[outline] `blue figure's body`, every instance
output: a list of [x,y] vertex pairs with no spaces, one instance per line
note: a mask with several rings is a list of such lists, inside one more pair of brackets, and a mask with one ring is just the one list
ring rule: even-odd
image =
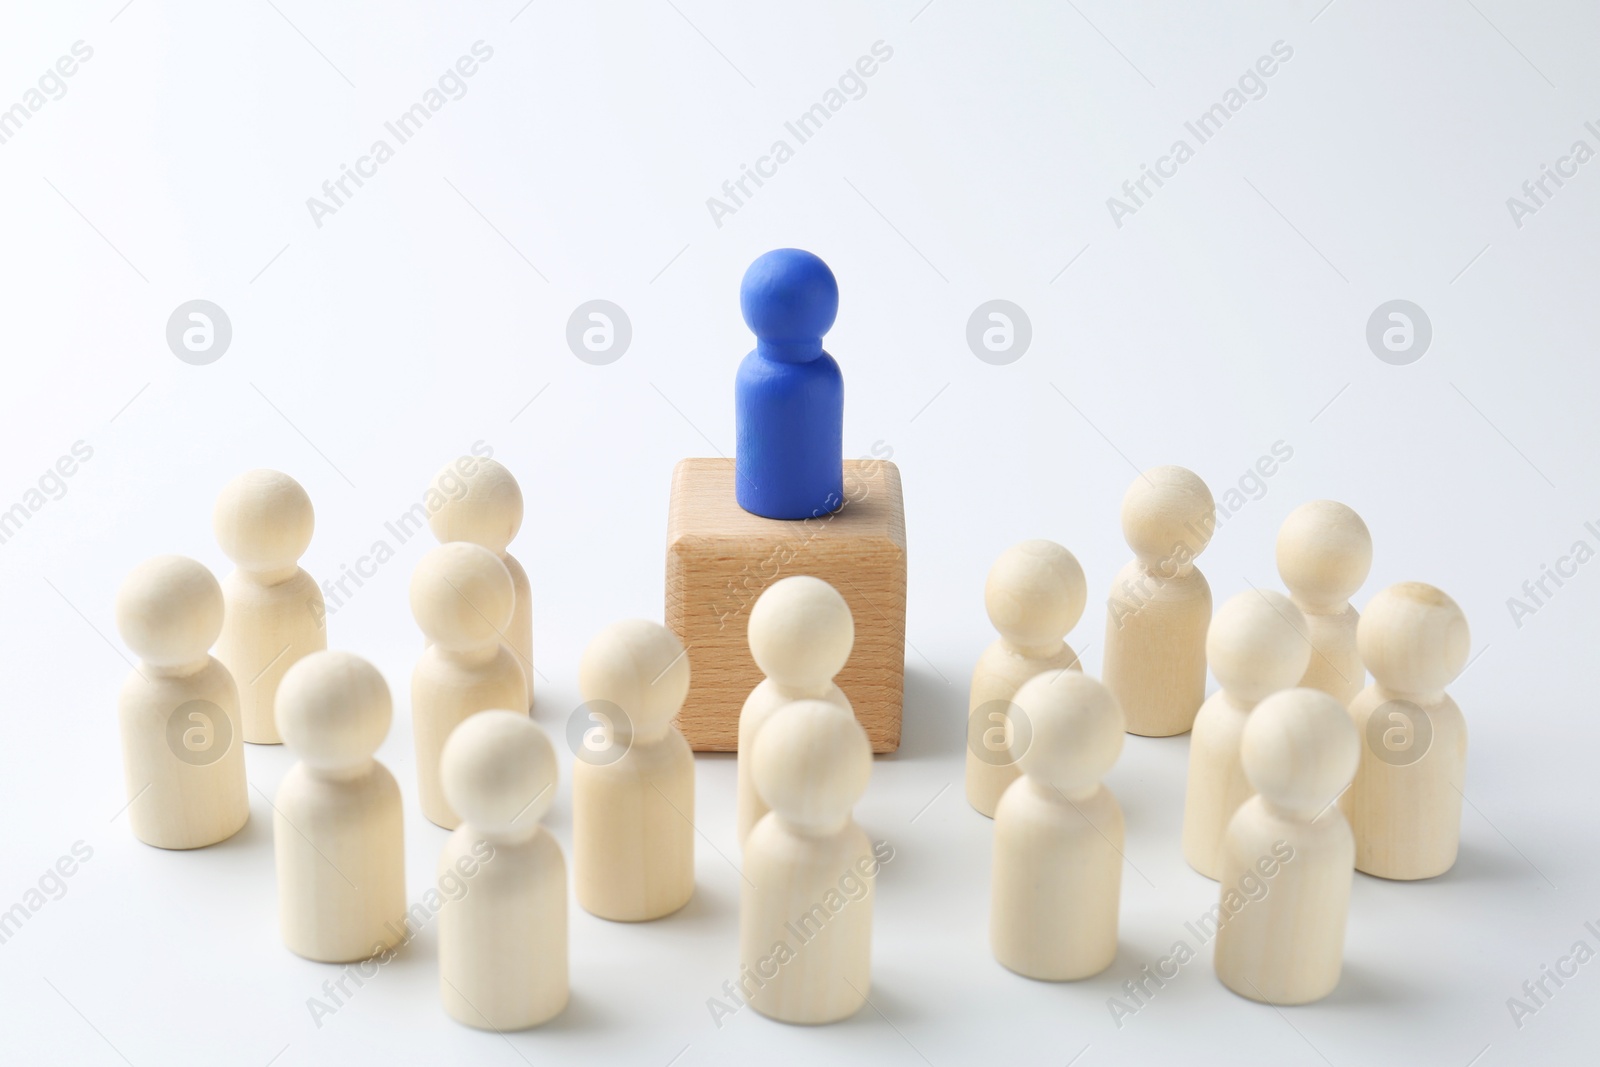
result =
[[753,514],[776,519],[803,519],[831,513],[843,505],[843,382],[837,363],[822,347],[822,337],[833,324],[838,308],[838,286],[829,268],[816,255],[797,249],[777,249],[758,258],[746,272],[741,288],[741,307],[745,320],[757,337],[757,347],[742,360],[736,379],[736,496],[739,506]]

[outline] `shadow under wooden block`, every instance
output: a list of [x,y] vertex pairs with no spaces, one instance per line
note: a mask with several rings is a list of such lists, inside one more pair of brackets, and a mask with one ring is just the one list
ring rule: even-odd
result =
[[747,642],[748,612],[761,593],[779,578],[803,574],[826,580],[844,597],[854,617],[855,638],[850,659],[835,680],[850,700],[875,753],[893,752],[900,743],[904,683],[907,562],[903,499],[898,468],[886,460],[844,461],[844,506],[830,515],[795,521],[766,519],[744,511],[736,502],[734,460],[694,458],[681,461],[674,470],[668,526],[665,621],[688,650],[692,686],[676,724],[696,751],[736,751],[740,707],[763,676],[751,657]]

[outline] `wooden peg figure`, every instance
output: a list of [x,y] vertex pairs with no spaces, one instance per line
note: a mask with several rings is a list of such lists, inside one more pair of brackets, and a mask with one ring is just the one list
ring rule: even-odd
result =
[[757,338],[757,345],[740,364],[735,383],[736,423],[736,500],[744,510],[766,518],[795,520],[830,514],[843,505],[843,382],[838,364],[823,348],[822,338],[835,322],[839,298],[837,282],[827,264],[810,252],[788,248],[770,251],[754,261],[742,280],[740,300],[744,320]]
[[554,800],[558,770],[550,739],[522,710],[477,712],[453,731],[444,748],[440,771],[447,800],[463,821],[444,845],[438,865],[438,888],[444,902],[439,914],[439,959],[441,995],[450,1017],[469,1026],[503,1032],[538,1026],[562,1012],[568,1001],[568,939],[566,866],[558,842],[539,824]]
[[1458,851],[1467,746],[1467,726],[1458,705],[1444,690],[1463,670],[1471,648],[1468,625],[1460,606],[1437,588],[1420,582],[1405,582],[1384,589],[1368,603],[1357,629],[1358,650],[1374,681],[1351,703],[1350,714],[1363,741],[1359,769],[1342,803],[1355,833],[1357,869],[1386,879],[1413,880],[1442,875],[1454,865]]
[[389,730],[392,709],[389,689],[381,674],[369,662],[344,651],[320,651],[303,658],[286,673],[277,691],[276,716],[285,744],[299,759],[282,778],[274,804],[274,841],[281,933],[286,946],[301,957],[324,962],[352,962],[390,950],[406,934],[403,821],[400,790],[392,774],[373,757]]
[[694,891],[694,762],[691,748],[672,722],[687,696],[690,674],[687,654],[675,635],[657,623],[628,619],[606,627],[588,644],[579,664],[579,686],[590,714],[601,719],[606,744],[578,746],[573,771],[573,846],[576,898],[593,915],[615,921],[646,921],[669,915],[687,904]]
[[852,714],[832,701],[804,700],[787,705],[772,716],[756,740],[753,768],[756,786],[771,809],[744,841],[740,917],[740,988],[749,1004],[762,1014],[787,1023],[818,1024],[839,1021],[855,1013],[865,1001],[870,987],[870,948],[876,863],[873,848],[852,817],[852,808],[864,792],[871,770],[871,749],[864,730]]
[[1365,582],[1372,564],[1372,540],[1368,528],[1356,512],[1342,503],[1316,499],[1292,511],[1279,530],[1276,545],[1277,565],[1281,579],[1304,616],[1313,653],[1300,685],[1328,692],[1348,706],[1365,685],[1365,670],[1358,650],[1356,632],[1360,615],[1349,601]]
[[1205,697],[1205,641],[1212,610],[1211,588],[1194,562],[1209,542],[1216,524],[1213,495],[1197,475],[1179,466],[1161,466],[1146,471],[1133,481],[1122,501],[1121,517],[1124,536],[1137,557],[1117,573],[1108,603],[1108,617],[1102,679],[1116,696],[1126,716],[1129,732],[1147,736],[1167,736],[1188,732]]
[[446,739],[459,724],[477,711],[528,707],[524,673],[504,643],[504,632],[514,609],[514,583],[499,557],[480,545],[459,540],[435,547],[419,563],[410,582],[410,609],[429,643],[414,669],[411,686],[413,726],[420,800],[425,817],[440,826],[453,830],[460,822],[449,806],[439,778],[439,761]]
[[768,809],[755,789],[751,768],[756,737],[768,718],[786,704],[799,699],[824,699],[854,712],[846,695],[832,680],[848,661],[854,640],[854,621],[844,598],[828,583],[812,576],[798,575],[778,580],[760,595],[750,613],[747,630],[751,655],[766,676],[751,692],[740,711],[737,777],[737,831],[741,844]]
[[1026,682],[1014,697],[1029,725],[1029,736],[1013,735],[1021,776],[1006,789],[995,812],[990,941],[997,961],[1025,977],[1056,981],[1087,978],[1106,969],[1116,956],[1124,824],[1121,807],[1101,780],[1121,755],[1126,729],[1121,710],[1108,688],[1079,671],[1051,671]]
[[1270,694],[1297,686],[1312,655],[1305,618],[1290,600],[1277,592],[1252,590],[1239,593],[1222,605],[1209,626],[1206,647],[1208,663],[1221,688],[1206,700],[1196,718],[1191,736],[1182,839],[1185,858],[1192,868],[1208,878],[1217,878],[1217,849],[1232,814],[1254,792],[1244,774],[1240,753],[1242,735],[1252,709]]
[[301,657],[328,647],[327,612],[316,582],[299,565],[310,543],[314,522],[310,498],[295,479],[273,470],[252,470],[225,485],[211,513],[211,525],[223,552],[236,567],[221,583],[225,609],[216,653],[239,687],[239,713],[244,722],[244,740],[257,745],[282,744],[272,710],[282,675]]
[[985,604],[990,621],[1001,636],[986,648],[974,668],[969,695],[968,741],[965,768],[965,785],[968,802],[980,813],[992,818],[1002,794],[1020,773],[1010,751],[1016,728],[1010,717],[1011,701],[1020,685],[1041,672],[1080,669],[1077,654],[1062,640],[1082,616],[1087,594],[1084,574],[1076,558],[1066,548],[1047,540],[1030,540],[1014,545],[1001,554],[989,572],[985,588]]
[[1306,1004],[1328,995],[1339,981],[1352,880],[1353,837],[1335,799],[1349,782],[1359,757],[1359,741],[1345,708],[1333,697],[1316,689],[1296,688],[1268,696],[1251,714],[1242,738],[1242,760],[1248,780],[1257,792],[1232,816],[1218,853],[1220,896],[1213,965],[1219,978],[1230,990],[1250,999],[1277,1005]]
[[524,515],[524,501],[518,482],[505,466],[488,457],[464,456],[439,471],[431,486],[441,504],[429,517],[430,528],[440,542],[466,541],[481,545],[499,557],[511,577],[514,589],[514,606],[510,623],[504,629],[504,642],[523,670],[531,710],[534,693],[532,634],[531,588],[527,572],[507,548],[520,529]]
[[166,849],[189,849],[207,846],[231,837],[247,823],[249,810],[237,687],[226,668],[208,653],[224,622],[224,598],[217,580],[203,565],[184,556],[157,556],[138,565],[123,582],[116,597],[115,616],[122,639],[141,662],[120,689],[118,707],[130,825],[136,837],[147,844]]

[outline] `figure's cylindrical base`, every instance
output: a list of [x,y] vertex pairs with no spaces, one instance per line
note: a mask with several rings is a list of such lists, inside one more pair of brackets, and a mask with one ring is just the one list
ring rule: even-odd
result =
[[826,353],[805,363],[781,363],[753,350],[740,365],[736,385],[736,499],[742,509],[769,519],[799,520],[831,514],[844,504],[842,437],[843,382],[837,363]]

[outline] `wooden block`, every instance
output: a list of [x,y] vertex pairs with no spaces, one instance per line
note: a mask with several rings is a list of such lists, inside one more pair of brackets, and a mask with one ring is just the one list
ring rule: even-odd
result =
[[746,630],[749,610],[763,590],[781,577],[806,573],[830,583],[846,599],[855,620],[855,641],[851,656],[835,680],[849,699],[876,753],[893,752],[900,742],[903,697],[907,563],[903,499],[898,468],[887,460],[844,461],[844,506],[830,515],[800,521],[766,519],[744,511],[736,502],[734,460],[697,458],[682,460],[674,470],[668,526],[665,622],[687,648],[691,667],[690,691],[676,724],[696,751],[736,751],[740,707],[763,676],[749,652]]

